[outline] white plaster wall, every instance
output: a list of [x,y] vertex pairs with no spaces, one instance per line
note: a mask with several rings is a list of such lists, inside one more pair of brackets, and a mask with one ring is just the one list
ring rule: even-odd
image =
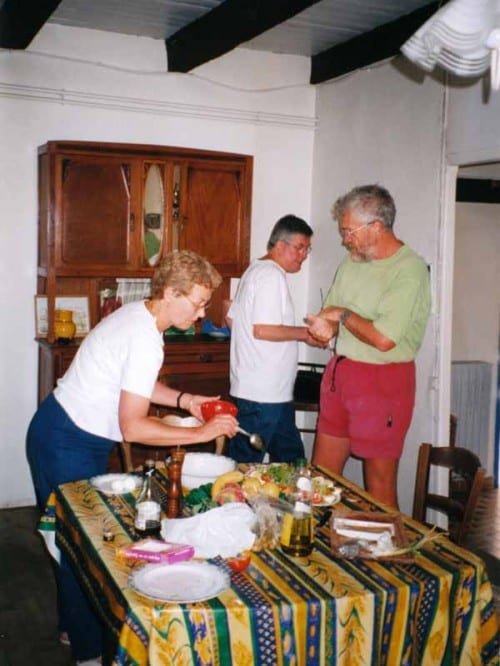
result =
[[497,392],[497,363],[499,358],[500,322],[500,205],[470,203],[458,203],[456,208],[454,280],[452,334],[452,360],[463,361],[485,361],[492,365],[492,387],[490,403],[489,443],[489,459],[482,461],[490,473],[493,468],[496,396]]
[[[317,105],[318,125],[315,143],[312,204],[312,220],[318,227],[310,273],[309,301],[312,305],[317,306],[320,286],[326,293],[336,268],[344,253],[329,213],[331,205],[336,198],[356,185],[377,182],[387,187],[394,197],[398,211],[395,228],[396,234],[422,255],[431,266],[433,298],[433,310],[423,346],[417,360],[417,377],[418,387],[415,412],[400,467],[399,480],[400,505],[403,511],[411,512],[417,451],[421,441],[432,441],[435,429],[437,396],[434,390],[438,351],[434,342],[436,334],[436,304],[440,215],[440,188],[442,165],[443,87],[430,78],[417,85],[406,75],[404,62],[397,67],[387,63],[369,70],[359,71],[337,81],[320,86]],[[361,466],[358,461],[350,461],[345,474],[361,484]],[[314,354],[317,360],[328,357],[325,352]]]
[[[262,254],[270,230],[276,219],[288,211],[309,218],[315,115],[315,89],[308,85],[309,63],[307,58],[278,56],[241,50],[201,67],[193,75],[165,74],[164,42],[47,24],[26,52],[0,52],[0,250],[0,289],[3,317],[0,338],[0,418],[2,465],[0,469],[0,507],[33,503],[33,494],[24,448],[25,432],[36,407],[37,377],[37,347],[34,341],[33,298],[36,288],[37,201],[36,182],[36,148],[50,139],[70,139],[162,144],[245,153],[254,156],[251,257]],[[293,292],[299,316],[306,310],[308,268],[293,278]]]
[[499,161],[500,157],[500,94],[488,92],[485,78],[480,78],[472,85],[449,86],[449,110],[447,131],[446,135],[447,159],[449,164],[462,165],[474,162]]

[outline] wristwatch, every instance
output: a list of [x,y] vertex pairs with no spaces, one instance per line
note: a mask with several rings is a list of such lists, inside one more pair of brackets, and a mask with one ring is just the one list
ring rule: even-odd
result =
[[345,324],[347,320],[352,314],[352,312],[348,309],[344,309],[339,318],[339,324],[345,326]]

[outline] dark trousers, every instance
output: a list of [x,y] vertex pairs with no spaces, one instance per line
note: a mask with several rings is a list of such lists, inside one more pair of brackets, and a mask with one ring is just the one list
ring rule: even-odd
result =
[[[59,484],[88,478],[105,472],[110,451],[115,443],[105,438],[95,436],[82,430],[76,426],[51,393],[40,406],[30,424],[27,436],[27,456],[32,476],[39,508],[44,511],[50,492]],[[94,612],[74,573],[67,556],[63,552],[60,567],[56,567],[56,579],[58,590],[59,626],[61,631],[66,631],[70,639],[74,658],[80,660],[90,659],[102,654],[103,627],[101,622]]]
[[[238,420],[241,427],[251,433],[258,433],[264,441],[271,462],[291,462],[305,457],[304,446],[299,432],[295,424],[295,411],[293,402],[275,403],[261,403],[233,397],[238,407]],[[229,441],[228,456],[239,462],[261,462],[265,453],[252,448],[246,436],[239,434]]]

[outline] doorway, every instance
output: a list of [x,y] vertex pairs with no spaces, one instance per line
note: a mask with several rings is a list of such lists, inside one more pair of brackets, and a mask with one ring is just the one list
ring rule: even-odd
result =
[[472,449],[480,458],[483,465],[498,485],[499,473],[499,428],[497,411],[499,375],[498,371],[500,330],[500,265],[498,261],[500,254],[500,163],[460,166],[457,173],[454,221],[452,272],[452,296],[450,336],[450,407],[458,419],[456,445]]

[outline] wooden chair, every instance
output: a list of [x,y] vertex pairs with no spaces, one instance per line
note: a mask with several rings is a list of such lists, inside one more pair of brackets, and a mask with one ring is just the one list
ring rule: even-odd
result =
[[130,473],[137,470],[134,466],[132,454],[132,443],[122,440],[119,444],[119,449],[121,460],[122,470],[126,473]]
[[[444,447],[434,446],[428,443],[422,443],[419,449],[413,507],[413,518],[425,524],[427,509],[431,509],[447,514],[449,523],[448,530],[451,540],[460,545],[464,545],[470,523],[482,489],[486,471],[481,466],[479,458],[470,450],[459,447]],[[449,488],[448,495],[439,495],[429,491],[429,476],[431,466],[441,467],[449,470]]]

